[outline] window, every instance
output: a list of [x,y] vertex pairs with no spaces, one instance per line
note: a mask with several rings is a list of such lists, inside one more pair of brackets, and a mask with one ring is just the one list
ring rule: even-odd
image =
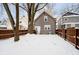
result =
[[20,23],[22,23],[21,20]]
[[71,26],[71,24],[67,24],[67,28],[70,28]]
[[76,27],[79,27],[79,24],[75,24]]
[[51,25],[44,25],[44,30],[51,30]]
[[67,20],[66,18],[65,21]]
[[47,30],[47,27],[45,27],[45,30]]
[[65,28],[65,25],[61,25],[61,28]]
[[44,22],[48,22],[48,16],[44,16]]
[[49,30],[50,30],[49,26],[48,29]]

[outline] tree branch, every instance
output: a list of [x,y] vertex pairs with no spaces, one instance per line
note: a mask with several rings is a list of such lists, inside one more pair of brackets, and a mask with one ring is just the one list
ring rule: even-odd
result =
[[[23,6],[25,7],[23,7],[19,5],[19,7],[26,11],[27,12],[28,12],[24,5]],[[11,4],[16,5],[14,3]]]
[[44,8],[47,4],[47,2],[44,6],[39,9],[37,8],[36,12]]

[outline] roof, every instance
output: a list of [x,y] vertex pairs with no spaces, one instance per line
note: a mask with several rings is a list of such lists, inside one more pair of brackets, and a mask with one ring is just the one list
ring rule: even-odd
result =
[[71,12],[68,12],[64,14],[61,16],[65,16],[74,15],[79,15],[79,14]]
[[7,21],[5,20],[0,20],[0,25],[6,25]]
[[44,12],[39,15],[35,20],[35,23],[41,15],[45,13],[49,16],[55,21],[57,21],[54,19],[57,19],[51,16],[51,15],[44,11]]
[[5,25],[0,25],[0,27],[8,27]]

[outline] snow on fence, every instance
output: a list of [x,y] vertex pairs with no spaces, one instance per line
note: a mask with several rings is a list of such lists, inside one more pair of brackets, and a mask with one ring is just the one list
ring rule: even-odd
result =
[[56,33],[62,37],[66,40],[71,42],[75,45],[78,45],[79,47],[79,29],[72,28],[69,28],[65,29],[58,29],[57,28]]

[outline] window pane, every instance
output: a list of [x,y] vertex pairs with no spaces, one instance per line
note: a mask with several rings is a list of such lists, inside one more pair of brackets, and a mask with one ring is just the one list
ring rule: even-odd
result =
[[79,24],[74,25],[77,27],[79,27]]
[[46,16],[44,16],[44,22],[48,22],[48,17]]

